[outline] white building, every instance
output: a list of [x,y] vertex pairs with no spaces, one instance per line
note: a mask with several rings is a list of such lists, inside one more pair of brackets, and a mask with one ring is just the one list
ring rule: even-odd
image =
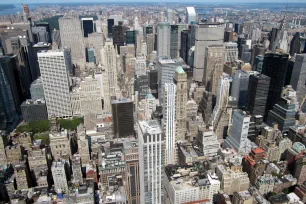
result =
[[141,54],[145,56],[147,56],[148,55],[147,50],[147,43],[145,42],[143,42],[141,48]]
[[237,151],[239,152],[246,153],[250,150],[250,142],[247,137],[250,123],[250,120],[251,116],[247,114],[243,111],[239,109],[234,111],[233,110],[233,115],[232,132],[231,136],[227,137],[225,141],[225,147],[233,148]]
[[101,51],[101,58],[102,64],[104,68],[103,79],[103,83],[104,103],[104,112],[109,113],[111,113],[111,107],[110,102],[111,96],[117,96],[119,91],[118,83],[117,78],[118,77],[117,72],[117,62],[116,60],[117,52],[113,44],[112,40],[107,40],[105,44],[105,45]]
[[134,30],[139,30],[140,27],[137,15],[134,20]]
[[237,43],[233,42],[228,42],[224,44],[225,46],[225,64],[226,62],[230,62],[232,63],[236,61],[237,59],[238,61],[238,47]]
[[166,57],[170,58],[170,24],[167,22],[162,22],[157,25],[157,37],[158,35],[157,42],[157,55],[159,56]]
[[146,60],[145,56],[137,56],[135,64],[135,75],[146,75]]
[[162,204],[163,202],[162,182],[164,178],[164,172],[163,174],[165,164],[164,160],[165,156],[165,142],[164,135],[162,129],[159,124],[157,120],[152,120],[148,121],[138,121],[138,130],[139,150],[140,188],[140,203],[145,204],[152,204],[150,203],[158,204]]
[[88,113],[93,113],[102,114],[102,106],[100,85],[98,81],[91,76],[90,76],[83,78],[73,89],[71,95],[71,96],[73,115],[78,116],[83,116]]
[[165,133],[166,145],[165,163],[168,164],[176,164],[176,123],[175,118],[176,108],[175,110],[176,104],[176,85],[173,83],[166,83],[164,87],[163,104],[163,117],[162,121],[163,131]]
[[62,47],[67,47],[71,49],[71,56],[73,64],[79,64],[81,68],[85,66],[86,63],[85,46],[84,40],[82,32],[81,23],[79,19],[78,15],[73,15],[69,16],[65,16],[59,19],[59,24],[60,32]]
[[111,15],[107,18],[110,19],[114,19],[114,25],[118,25],[119,21],[122,21],[122,15]]
[[202,132],[203,133],[199,135],[199,140],[201,143],[202,149],[205,157],[209,158],[207,159],[211,159],[216,156],[217,156],[219,150],[220,144],[217,139],[217,136],[213,131],[211,126],[211,129],[208,129]]
[[51,170],[53,179],[54,181],[54,187],[57,192],[59,192],[64,191],[64,192],[68,193],[68,187],[66,175],[65,170],[65,162],[63,161],[54,161],[52,164]]
[[70,87],[71,83],[70,74],[70,70],[72,70],[72,66],[70,56],[66,50],[60,51],[48,50],[50,51],[42,51],[38,53],[38,59],[44,91],[48,114],[48,117],[68,117],[72,116],[71,100],[70,95]]
[[173,10],[172,9],[168,9],[167,12],[167,22],[171,24],[173,24]]
[[97,64],[100,63],[101,63],[101,50],[104,46],[105,40],[104,33],[91,33],[89,34],[88,35],[88,43],[89,47],[90,47],[94,48],[94,52],[96,59]]
[[144,114],[146,120],[149,120],[151,118],[152,114],[156,109],[156,106],[160,105],[159,104],[159,100],[154,97],[150,92],[149,95],[148,93],[145,99],[145,103]]
[[187,22],[185,23],[190,24],[191,24],[192,21],[196,22],[197,21],[197,17],[196,12],[194,7],[187,7],[186,9],[186,13],[187,19],[186,17]]

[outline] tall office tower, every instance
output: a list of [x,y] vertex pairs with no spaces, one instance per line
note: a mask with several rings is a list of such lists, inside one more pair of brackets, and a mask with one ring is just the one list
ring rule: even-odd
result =
[[115,24],[114,21],[114,19],[109,19],[111,18],[107,19],[107,24],[108,32],[107,32],[108,34],[108,38],[111,38],[112,36],[112,29]]
[[145,109],[144,111],[145,119],[148,120],[152,117],[152,113],[156,110],[156,108],[159,104],[159,100],[154,97],[151,93],[148,93],[146,97],[145,98]]
[[186,24],[178,24],[178,33],[177,31],[178,35],[178,47],[177,54],[176,58],[179,58],[180,54],[181,40],[181,32],[187,29],[188,27],[188,25]]
[[49,37],[46,42],[50,43],[53,42],[53,41],[51,37],[52,37],[51,34],[52,34],[51,31],[50,26],[48,22],[38,22],[34,24],[36,25],[34,26],[39,27],[45,27],[46,29],[47,34],[48,32],[48,37]]
[[101,50],[103,47],[105,42],[105,38],[103,33],[89,33],[88,36],[88,43],[89,47],[93,48],[94,49],[94,53],[96,60],[97,63],[101,63]]
[[83,125],[79,125],[77,128],[77,135],[78,153],[79,153],[82,165],[83,166],[84,166],[90,162],[89,147],[87,135],[86,135],[84,126]]
[[55,29],[52,31],[51,39],[52,45],[53,48],[54,46],[54,49],[57,49],[62,47],[61,42],[60,31]]
[[167,12],[167,21],[169,24],[173,24],[173,10],[172,9],[168,9]]
[[91,48],[86,48],[86,62],[91,63],[92,63],[96,64],[96,60],[94,48],[90,47]]
[[290,43],[290,56],[294,56],[294,54],[300,54],[301,52],[301,42],[302,44],[301,40],[302,42],[300,35],[300,33],[298,32],[296,32]]
[[189,32],[188,30],[184,30],[178,35],[181,35],[181,43],[180,43],[181,45],[179,49],[180,55],[179,55],[186,63],[187,65],[188,61],[187,62],[188,58],[188,44]]
[[165,22],[165,18],[163,10],[161,13],[160,11],[159,18],[159,22],[161,23]]
[[133,141],[127,141],[123,143],[124,150],[125,164],[126,174],[125,176],[127,180],[126,188],[127,194],[127,199],[129,203],[140,204],[140,186],[139,179],[140,181],[139,174],[139,153],[138,144],[136,140],[131,140]]
[[171,36],[170,31],[170,24],[166,22],[162,22],[164,23],[159,23],[157,26],[157,37],[158,35],[157,44],[157,55],[159,56],[166,57],[170,58],[170,41],[171,43],[170,36]]
[[251,54],[249,45],[245,44],[244,44],[242,45],[241,46],[241,60],[245,63],[250,63],[251,58]]
[[294,93],[290,95],[285,96],[281,98],[280,98],[279,102],[274,105],[272,110],[270,110],[268,114],[267,123],[269,126],[273,126],[274,123],[277,123],[280,131],[284,132],[288,132],[289,131],[289,127],[294,126],[296,122],[295,115],[296,117],[296,94],[293,90]]
[[140,27],[137,15],[134,20],[134,29],[135,31],[139,30]]
[[141,55],[147,56],[148,55],[147,50],[147,46],[146,42],[143,41],[142,43],[141,50]]
[[154,34],[148,34],[146,35],[147,51],[148,55],[150,55],[153,51],[154,50],[155,36]]
[[126,44],[132,44],[136,45],[136,37],[137,31],[135,30],[127,30],[126,33]]
[[265,109],[267,101],[268,94],[270,83],[270,77],[266,76],[262,74],[254,74],[249,77],[248,92],[247,108],[251,115],[259,115],[264,116],[265,112]]
[[143,33],[145,42],[146,40],[146,36],[149,34],[153,34],[153,26],[151,25],[144,25],[143,28]]
[[[194,80],[198,82],[202,82],[204,71],[206,53],[206,48],[210,45],[223,45],[224,35],[224,31],[225,27],[224,24],[210,24],[204,23],[206,24],[198,24],[196,28],[195,42],[194,61],[194,65],[193,76]],[[224,63],[224,59],[223,57],[223,61]]]
[[285,79],[285,81],[284,86],[291,85],[291,79],[293,74],[293,70],[295,63],[296,59],[297,58],[293,57],[289,59],[288,62],[286,70]]
[[47,51],[43,51],[38,53],[38,59],[39,65],[41,72],[41,78],[43,82],[44,93],[47,106],[48,114],[48,118],[55,117],[68,117],[72,116],[71,102],[70,95],[70,87],[71,83],[70,74],[70,70],[72,70],[72,66],[71,61],[69,54],[66,50],[60,51],[54,51],[51,50]]
[[37,27],[32,27],[32,30],[34,41],[35,44],[39,42],[41,42],[48,43],[50,38],[49,35],[52,35],[47,31],[46,27],[39,27],[35,26]]
[[66,174],[65,167],[65,161],[54,161],[52,164],[51,170],[53,179],[54,181],[54,187],[55,191],[59,193],[63,191],[64,192],[68,193],[69,191],[68,187]]
[[232,132],[231,136],[230,136],[225,139],[225,144],[224,142],[225,147],[232,148],[239,152],[246,153],[248,152],[249,146],[249,142],[248,137],[247,139],[250,121],[251,116],[247,115],[244,111],[238,109],[238,110],[233,111],[233,115]]
[[159,57],[156,61],[156,67],[158,74],[158,95],[162,97],[164,88],[163,87],[165,83],[169,82],[173,82],[173,77],[175,73],[176,68],[179,66],[181,66],[181,62],[178,60],[174,60],[162,57]]
[[176,132],[176,123],[175,119],[176,113],[176,85],[172,83],[167,83],[164,85],[163,106],[163,114],[162,125],[163,131],[165,135],[166,144],[165,163],[166,165],[171,164],[176,164],[176,139],[177,141]]
[[194,7],[187,7],[186,10],[186,15],[187,13],[186,18],[186,23],[190,25],[192,21],[193,22],[197,22],[197,15]]
[[264,56],[265,52],[265,48],[264,45],[260,44],[255,44],[252,49],[251,56],[251,63],[250,63],[253,68],[255,61],[256,57],[260,55],[260,56]]
[[215,128],[220,119],[220,115],[221,117],[224,110],[228,105],[228,101],[230,86],[229,76],[227,75],[225,75],[221,77],[218,82],[218,90],[216,100],[216,104],[213,110],[213,112],[210,120],[211,120],[210,122]]
[[116,138],[121,137],[134,136],[135,133],[134,128],[133,104],[133,103],[131,99],[119,99],[117,100],[112,100],[111,102],[112,108],[112,112],[113,124],[115,136]]
[[135,75],[146,75],[146,61],[145,56],[137,56],[136,58],[135,71]]
[[278,28],[272,28],[272,30],[270,34],[270,40],[269,49],[271,52],[274,46],[277,34],[279,32]]
[[289,49],[288,36],[288,34],[286,30],[279,29],[279,31],[277,33],[276,38],[273,44],[272,51],[274,52],[278,49],[282,50],[286,53],[288,53]]
[[258,55],[260,56],[256,56],[254,62],[254,64],[252,68],[253,71],[256,71],[260,73],[262,72],[263,64],[264,60],[264,56]]
[[248,94],[249,76],[251,75],[247,72],[242,70],[238,70],[235,74],[234,78],[233,79],[233,83],[231,92],[231,96],[232,96],[237,99],[237,104],[240,109],[245,109],[247,104]]
[[178,66],[175,71],[174,80],[173,78],[174,83],[176,86],[176,97],[175,102],[176,102],[175,106],[176,110],[176,118],[177,126],[176,131],[177,129],[177,135],[176,133],[177,140],[184,140],[185,138],[187,118],[187,103],[188,97],[187,74],[186,74],[181,66]]
[[27,22],[29,17],[30,17],[29,10],[29,8],[27,4],[22,4],[23,10],[24,22]]
[[283,88],[285,80],[286,69],[288,61],[288,54],[276,53],[267,53],[266,55],[265,53],[263,68],[261,73],[271,78],[270,83],[268,96],[266,108],[265,112],[265,116],[267,116],[269,109],[270,111],[277,102],[278,102],[281,97],[282,88]]
[[149,80],[148,78],[149,88],[152,94],[155,98],[158,98],[158,71],[154,69],[153,69],[148,72]]
[[112,96],[116,96],[116,94],[118,91],[117,77],[117,73],[116,54],[117,56],[116,50],[111,40],[107,40],[104,47],[101,51],[102,64],[104,65],[105,71],[103,83],[104,101],[104,111],[107,113],[111,113],[111,108],[110,101]]
[[77,64],[81,66],[81,68],[85,65],[86,61],[85,48],[85,46],[83,38],[82,30],[80,21],[77,15],[73,15],[75,16],[65,16],[60,18],[59,20],[59,24],[61,40],[62,47],[69,47],[71,50],[71,56],[72,62],[73,64]]
[[145,98],[149,92],[149,90],[148,75],[146,74],[144,75],[137,75],[133,78],[135,78],[134,87],[134,92],[138,91],[138,96],[139,100],[145,99]]
[[296,90],[297,94],[297,98],[299,103],[302,104],[303,101],[306,96],[306,89],[305,85],[306,77],[306,54],[297,54],[296,56],[292,74],[291,79],[291,84],[293,89]]
[[238,47],[237,43],[231,42],[227,42],[229,43],[225,43],[225,62],[230,62],[232,63],[236,61],[237,59],[238,61]]
[[122,21],[123,21],[122,16],[123,15],[111,15],[107,18],[110,19],[114,19],[114,25],[119,25],[119,22]]
[[0,105],[2,108],[1,113],[4,113],[6,124],[5,126],[12,124],[17,122],[16,120],[18,120],[17,109],[20,105],[20,102],[18,94],[14,75],[12,67],[6,65],[11,65],[10,60],[10,58],[6,57],[2,57],[4,58],[0,58]]
[[195,39],[197,27],[197,24],[192,23],[191,25],[188,25],[188,30],[189,34],[188,39],[188,51],[191,47],[195,46]]
[[81,81],[76,83],[76,86],[72,89],[71,96],[71,104],[74,117],[75,116],[83,116],[87,114],[92,113],[101,114],[102,112],[101,88],[98,80],[94,78],[92,77],[94,76],[89,76],[87,77],[83,77]]
[[165,158],[165,137],[163,132],[157,120],[151,120],[147,121],[138,121],[138,132],[139,150],[140,188],[140,203],[144,204],[148,204],[152,203],[157,204],[162,204],[163,202],[162,182],[164,174]]
[[141,32],[143,32],[142,29],[139,29],[136,35],[136,55],[140,54],[142,49],[143,35]]
[[217,93],[218,82],[221,77],[223,73],[224,62],[225,56],[225,50],[223,45],[211,45],[205,48],[205,56],[204,61],[205,61],[203,73],[203,83],[205,87],[208,91],[212,92],[213,95],[216,95]]
[[171,28],[170,33],[170,57],[173,59],[177,58],[178,50],[179,49],[178,46],[178,25],[170,25],[170,30]]
[[[120,46],[124,46],[124,42],[123,25],[121,21],[120,21],[118,25],[114,25],[112,28],[112,32],[113,44],[117,46],[117,50],[120,51]],[[120,54],[119,52],[118,54]]]

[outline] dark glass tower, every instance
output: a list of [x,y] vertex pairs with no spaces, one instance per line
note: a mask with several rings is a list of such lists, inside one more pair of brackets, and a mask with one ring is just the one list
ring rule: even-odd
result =
[[180,52],[180,56],[186,63],[187,64],[188,64],[187,59],[188,61],[188,40],[189,34],[188,30],[183,30],[185,31],[182,31],[180,35],[181,35],[181,43]]
[[170,28],[170,53],[171,59],[173,59],[177,58],[178,50],[179,49],[178,46],[178,25],[171,25]]
[[134,130],[134,126],[133,107],[133,103],[131,99],[118,99],[120,100],[115,100],[111,101],[112,108],[113,124],[115,137],[124,137],[134,135],[135,131]]
[[94,32],[94,25],[93,18],[82,18],[82,25],[84,37],[88,37],[88,34],[90,34]]
[[284,85],[286,72],[288,61],[288,54],[280,53],[267,53],[265,55],[262,73],[263,74],[271,78],[266,108],[265,114],[265,118],[266,117],[268,113],[279,100],[280,100],[281,96],[282,89]]
[[301,50],[301,40],[300,33],[298,32],[296,32],[292,40],[291,39],[290,48],[290,55],[293,56],[295,55],[293,54],[300,54]]
[[114,25],[112,28],[113,44],[118,47],[117,48],[118,52],[120,52],[120,46],[124,46],[124,40],[123,27],[122,22],[119,22],[119,25]]
[[149,70],[151,71],[147,74],[149,75],[148,81],[149,85],[149,89],[151,90],[152,95],[156,98],[158,98],[158,74],[157,70]]
[[134,30],[127,30],[126,33],[126,44],[134,44],[135,46],[136,42],[136,31]]
[[269,89],[270,81],[270,77],[268,77],[262,74],[254,74],[256,75],[252,75],[249,77],[248,94],[247,107],[249,112],[253,115],[259,115],[264,116],[265,112],[265,108],[266,106]]
[[114,19],[107,19],[108,34],[108,37],[111,38],[112,36],[112,29],[114,25]]

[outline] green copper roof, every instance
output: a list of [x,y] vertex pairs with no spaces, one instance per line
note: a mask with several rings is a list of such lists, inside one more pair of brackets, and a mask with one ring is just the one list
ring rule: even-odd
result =
[[154,98],[154,96],[150,93],[148,93],[146,97],[147,98]]
[[303,150],[305,150],[305,146],[301,143],[299,142],[295,142],[292,147],[292,149],[299,153]]
[[176,72],[181,73],[185,73],[185,72],[181,66],[178,66],[176,70]]

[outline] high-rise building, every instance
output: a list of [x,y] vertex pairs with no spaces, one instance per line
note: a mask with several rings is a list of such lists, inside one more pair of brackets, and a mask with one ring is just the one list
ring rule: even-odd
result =
[[258,55],[260,56],[256,56],[254,62],[254,64],[252,68],[253,70],[258,72],[261,73],[262,71],[263,66],[264,56]]
[[173,24],[173,10],[172,9],[168,9],[167,12],[167,22],[171,24]]
[[163,132],[157,120],[152,120],[148,121],[138,121],[138,130],[139,150],[140,188],[140,203],[144,204],[148,204],[152,203],[157,204],[162,204],[163,200],[162,183],[164,175],[165,157],[165,137]]
[[77,64],[82,67],[85,65],[86,61],[85,50],[85,46],[83,38],[82,30],[80,21],[77,15],[72,15],[74,16],[65,16],[59,19],[59,24],[61,40],[62,47],[67,47],[71,49],[71,56],[72,62],[73,64]]
[[270,77],[268,77],[262,74],[254,74],[249,77],[248,92],[248,97],[247,104],[248,112],[249,110],[252,115],[259,115],[264,116],[265,112],[265,108],[266,106],[269,88],[270,82]]
[[236,98],[238,107],[242,109],[245,109],[246,104],[247,106],[248,92],[249,78],[250,74],[248,72],[241,70],[237,70],[234,77],[233,82],[231,93],[231,97],[232,96]]
[[177,58],[178,50],[179,49],[178,44],[178,25],[170,25],[170,30],[171,28],[170,33],[170,55],[172,59]]
[[217,90],[218,82],[221,77],[223,73],[224,62],[225,54],[225,50],[223,45],[211,45],[205,48],[205,60],[203,76],[203,82],[205,86],[208,91],[212,92],[213,96],[217,94]]
[[165,163],[166,164],[176,164],[176,138],[177,140],[176,133],[176,123],[175,119],[176,113],[176,85],[172,83],[165,83],[164,87],[163,104],[163,117],[162,121],[163,131],[165,135],[166,144]]
[[166,57],[170,58],[170,35],[171,37],[170,28],[170,24],[166,22],[162,22],[157,25],[157,37],[158,35],[157,42],[157,55],[162,57]]
[[[201,24],[198,24],[196,27],[195,41],[194,62],[193,79],[196,81],[201,82],[204,74],[204,70],[206,53],[206,47],[210,45],[219,45],[223,44],[224,38],[224,31],[225,27],[224,24],[212,24],[205,23]],[[223,57],[223,61],[224,63],[224,59]]]
[[158,74],[158,94],[159,96],[163,96],[163,87],[165,83],[169,82],[173,82],[173,77],[175,73],[175,71],[178,66],[181,66],[181,62],[178,60],[169,59],[164,57],[159,57],[156,62],[156,67]]
[[65,168],[65,162],[63,161],[54,161],[52,164],[51,170],[54,183],[54,187],[56,191],[57,192],[59,193],[64,192],[68,192],[69,189],[68,188],[66,173]]
[[153,34],[148,34],[146,35],[147,51],[148,55],[149,55],[153,52],[154,48],[155,40],[155,35]]
[[103,33],[89,33],[88,36],[88,43],[89,47],[90,47],[94,49],[94,54],[97,63],[101,63],[101,50],[103,47],[105,42],[105,38]]
[[191,24],[191,22],[196,22],[197,20],[197,15],[194,7],[187,7],[186,10],[187,15],[185,16],[187,16],[186,21],[187,24]]
[[188,30],[184,30],[178,35],[181,35],[181,43],[180,43],[181,45],[179,49],[180,49],[179,52],[180,50],[180,55],[179,55],[187,64],[188,62],[188,44],[189,32]]
[[146,61],[145,56],[137,56],[136,58],[135,71],[135,75],[146,75]]
[[293,89],[296,90],[297,94],[297,98],[299,103],[302,104],[303,100],[306,96],[306,89],[305,85],[306,77],[306,54],[297,54],[296,56],[292,74],[290,84],[291,84]]
[[187,119],[187,102],[188,98],[187,91],[188,93],[187,78],[187,74],[186,74],[181,66],[178,66],[175,71],[174,77],[173,81],[176,86],[176,90],[175,105],[176,112],[175,116],[177,125],[176,131],[178,132],[176,134],[177,140],[183,140],[185,139]]
[[244,112],[238,109],[233,112],[232,135],[228,137],[225,140],[225,146],[230,148],[234,148],[236,151],[246,153],[244,152],[248,152],[249,146],[248,142],[249,144],[248,137],[247,139],[248,134],[250,119],[251,117]]
[[217,136],[212,129],[207,129],[202,132],[199,132],[198,135],[199,146],[200,146],[202,151],[203,151],[205,157],[209,159],[213,159],[218,153],[220,145],[217,139]]
[[45,27],[46,29],[47,34],[48,32],[48,38],[46,42],[50,43],[54,41],[52,40],[51,36],[52,38],[51,34],[52,35],[50,27],[50,24],[47,22],[36,22],[35,25],[37,27]]
[[112,29],[115,24],[114,21],[114,19],[109,18],[108,20],[107,18],[107,22],[108,34],[108,38],[111,38],[112,36]]
[[[118,22],[120,23],[118,25],[114,25],[112,28],[112,33],[113,43],[116,47],[117,45],[117,49],[120,53],[120,46],[124,46],[124,39],[123,26],[122,22]],[[118,54],[120,54],[119,52]]]
[[86,62],[92,63],[96,64],[96,60],[94,48],[93,48],[89,47],[91,48],[86,48]]
[[44,94],[43,83],[41,78],[36,79],[38,80],[33,81],[30,87],[31,98],[32,100],[43,99],[45,98]]
[[122,15],[115,14],[117,15],[110,15],[108,19],[114,19],[114,24],[112,25],[119,25],[120,20],[122,23],[123,18],[122,20]]
[[61,158],[66,157],[70,158],[71,156],[70,142],[68,138],[68,134],[67,130],[65,130],[61,132],[56,131],[52,131],[49,136],[50,140],[50,146],[52,155],[55,161],[59,160]]
[[158,98],[158,89],[159,91],[158,84],[158,74],[157,70],[150,70],[148,73],[148,78],[149,88],[152,94],[155,98]]
[[229,62],[234,63],[237,59],[238,61],[238,47],[237,43],[231,42],[227,42],[229,43],[225,43],[225,62]]
[[43,51],[38,53],[38,59],[39,65],[41,72],[41,78],[43,82],[44,93],[47,106],[48,114],[48,118],[55,117],[68,117],[72,116],[71,102],[70,95],[70,88],[71,82],[70,75],[70,71],[72,68],[71,60],[69,54],[66,50],[60,51],[54,51],[50,50],[48,51]]
[[39,42],[49,43],[50,36],[51,34],[47,31],[46,27],[45,27],[35,26],[37,27],[32,27],[32,30],[34,41],[35,44]]
[[131,99],[120,99],[111,101],[112,109],[113,124],[115,137],[119,137],[134,136],[135,132],[134,127],[134,114],[133,116],[134,111],[133,107],[133,103]]
[[27,123],[31,122],[36,121],[48,120],[48,116],[47,107],[45,102],[43,99],[31,100],[27,99],[29,100],[24,101],[20,106],[23,118],[23,120]]
[[295,55],[293,54],[300,54],[301,52],[301,42],[302,44],[300,34],[299,32],[296,32],[290,43],[290,55],[293,56]]
[[134,30],[138,30],[140,26],[139,23],[137,15],[134,20]]
[[265,118],[267,116],[269,109],[270,111],[277,102],[278,102],[281,97],[282,88],[283,88],[285,82],[286,66],[287,68],[288,58],[288,54],[274,53],[267,53],[266,55],[265,53],[263,68],[261,73],[271,78],[270,83],[268,96],[265,114]]
[[135,30],[127,30],[126,33],[126,44],[134,44],[135,46],[136,42],[136,35],[137,31]]
[[257,56],[264,56],[265,52],[265,48],[264,45],[260,44],[255,44],[252,49],[251,56],[251,63],[250,63],[253,68],[255,61],[255,60]]
[[117,90],[118,92],[117,75],[117,69],[116,56],[117,54],[114,46],[112,42],[112,41],[107,40],[104,47],[101,51],[102,60],[102,64],[103,64],[105,69],[104,74],[103,86],[104,98],[104,111],[108,113],[111,113],[111,108],[110,101],[112,96],[116,96]]

